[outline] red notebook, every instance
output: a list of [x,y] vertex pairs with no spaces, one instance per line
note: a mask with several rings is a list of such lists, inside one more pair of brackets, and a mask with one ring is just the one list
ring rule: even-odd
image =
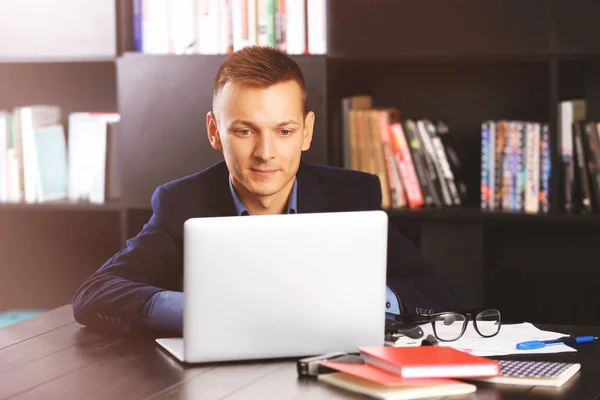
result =
[[454,384],[458,383],[458,381],[448,379],[414,378],[416,379],[405,378],[387,371],[380,369],[368,364],[351,364],[331,362],[324,361],[320,363],[323,366],[361,378],[377,383],[384,386],[388,386],[392,387],[397,386],[418,386],[433,385],[431,386]]
[[405,378],[449,378],[495,376],[500,374],[500,364],[496,361],[473,355],[446,346],[421,346],[419,347],[363,347],[358,349],[366,363]]

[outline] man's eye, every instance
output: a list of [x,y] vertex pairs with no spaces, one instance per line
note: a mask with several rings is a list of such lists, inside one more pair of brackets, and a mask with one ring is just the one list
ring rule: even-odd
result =
[[251,130],[247,129],[241,129],[243,130],[239,130],[238,133],[242,136],[249,136],[251,134]]
[[280,132],[282,136],[290,136],[293,132],[290,130],[284,130],[286,129],[280,131]]

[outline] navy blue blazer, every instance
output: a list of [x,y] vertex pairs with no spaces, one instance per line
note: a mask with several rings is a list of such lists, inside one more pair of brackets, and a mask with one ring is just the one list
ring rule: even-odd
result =
[[[88,278],[76,292],[73,302],[74,317],[76,321],[89,327],[118,332],[132,332],[143,330],[142,311],[147,301],[156,293],[162,290],[183,291],[183,226],[186,219],[199,217],[234,216],[235,210],[229,186],[229,172],[223,160],[201,172],[181,178],[158,187],[152,197],[153,215],[136,237],[129,239],[124,248],[108,260],[101,268]],[[454,292],[414,245],[390,223],[388,242],[387,284],[401,299],[403,313],[415,314],[422,309],[437,311],[454,310],[459,306]],[[302,162],[297,173],[298,185],[298,213],[307,213],[376,210],[381,209],[381,189],[378,177],[367,173],[331,167],[307,164]]]

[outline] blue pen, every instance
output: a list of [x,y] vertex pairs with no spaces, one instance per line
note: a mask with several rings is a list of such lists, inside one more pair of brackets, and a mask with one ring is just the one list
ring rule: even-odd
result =
[[557,339],[541,341],[537,340],[518,343],[516,347],[520,350],[530,350],[537,349],[545,347],[549,345],[559,344],[563,344],[572,345],[582,343],[591,342],[598,339],[598,337],[590,336],[582,336],[576,337],[570,336],[566,336]]

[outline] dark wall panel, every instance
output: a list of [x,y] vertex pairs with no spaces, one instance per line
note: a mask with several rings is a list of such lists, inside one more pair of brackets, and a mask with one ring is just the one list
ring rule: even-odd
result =
[[567,55],[589,55],[591,54],[600,55],[600,43],[598,31],[598,17],[600,14],[600,2],[596,0],[551,0],[552,12],[555,19],[555,50],[558,54]]
[[329,0],[329,9],[328,46],[331,55],[345,57],[412,57],[479,55],[549,55],[551,25],[549,0],[507,0],[497,1],[463,0],[446,1],[426,0]]

